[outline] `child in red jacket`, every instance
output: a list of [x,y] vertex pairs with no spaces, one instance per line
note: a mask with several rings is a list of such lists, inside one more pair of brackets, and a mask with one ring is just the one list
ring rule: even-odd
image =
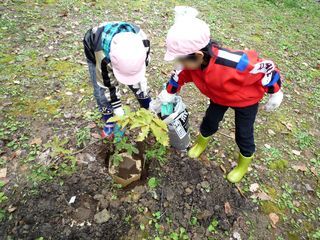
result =
[[218,129],[219,124],[228,108],[232,108],[235,112],[236,142],[240,150],[238,164],[227,176],[228,181],[235,183],[240,181],[246,173],[251,162],[255,151],[254,134],[254,125],[259,103],[266,93],[270,95],[269,100],[265,107],[267,111],[275,110],[281,103],[283,98],[283,94],[281,90],[281,80],[279,72],[272,61],[261,59],[255,51],[251,50],[245,50],[241,51],[223,48],[217,44],[210,40],[210,33],[208,25],[201,20],[195,17],[179,18],[170,29],[167,35],[165,61],[177,60],[182,65],[182,69],[176,70],[167,84],[167,89],[160,94],[160,99],[164,102],[170,102],[174,94],[178,92],[185,83],[193,82],[200,91],[210,99],[210,104],[203,119],[200,129],[200,133],[195,144],[189,151],[189,156],[193,158],[198,158],[206,148],[210,138]]

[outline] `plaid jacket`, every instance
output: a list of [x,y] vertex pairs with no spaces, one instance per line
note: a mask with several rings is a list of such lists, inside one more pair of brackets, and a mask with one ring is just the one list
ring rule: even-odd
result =
[[[111,104],[114,109],[120,107],[121,107],[119,84],[113,73],[109,55],[111,42],[112,38],[117,34],[121,32],[133,32],[140,35],[144,44],[146,52],[146,65],[148,65],[150,57],[149,58],[150,48],[150,42],[147,38],[146,34],[137,26],[131,23],[121,22],[107,22],[88,30],[83,39],[84,49],[87,60],[95,64],[96,66],[96,76],[98,85],[106,90],[105,93],[107,99]],[[147,79],[145,78],[135,85],[129,86],[131,90],[135,93],[138,99],[143,99],[148,98],[147,85]]]

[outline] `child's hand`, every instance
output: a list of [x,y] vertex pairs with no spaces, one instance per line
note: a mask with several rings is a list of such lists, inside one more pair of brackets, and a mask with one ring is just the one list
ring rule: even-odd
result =
[[175,94],[172,94],[168,93],[166,89],[165,89],[163,90],[162,90],[160,94],[158,96],[159,100],[163,103],[169,103],[173,102],[175,98]]
[[117,116],[123,116],[125,113],[122,107],[120,107],[115,109],[114,110],[114,114]]
[[277,93],[271,94],[270,93],[269,99],[268,101],[264,107],[265,110],[269,112],[274,110],[280,106],[283,99],[283,93],[280,89]]

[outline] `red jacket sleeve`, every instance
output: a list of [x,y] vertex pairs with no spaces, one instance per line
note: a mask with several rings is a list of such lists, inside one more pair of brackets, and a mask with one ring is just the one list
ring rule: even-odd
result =
[[173,94],[174,94],[180,91],[181,87],[186,83],[191,81],[191,77],[190,79],[188,70],[175,70],[171,77],[170,78],[166,86],[167,92]]

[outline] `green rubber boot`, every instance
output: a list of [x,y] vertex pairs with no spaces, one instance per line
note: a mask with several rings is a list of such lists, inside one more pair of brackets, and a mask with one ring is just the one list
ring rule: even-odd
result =
[[248,169],[249,166],[253,159],[253,155],[250,157],[246,157],[239,153],[239,157],[238,164],[227,176],[227,179],[232,183],[236,183],[240,182],[244,175],[247,173]]
[[188,155],[191,158],[198,158],[206,148],[210,139],[210,137],[203,137],[200,133],[196,141],[194,146],[189,150]]

